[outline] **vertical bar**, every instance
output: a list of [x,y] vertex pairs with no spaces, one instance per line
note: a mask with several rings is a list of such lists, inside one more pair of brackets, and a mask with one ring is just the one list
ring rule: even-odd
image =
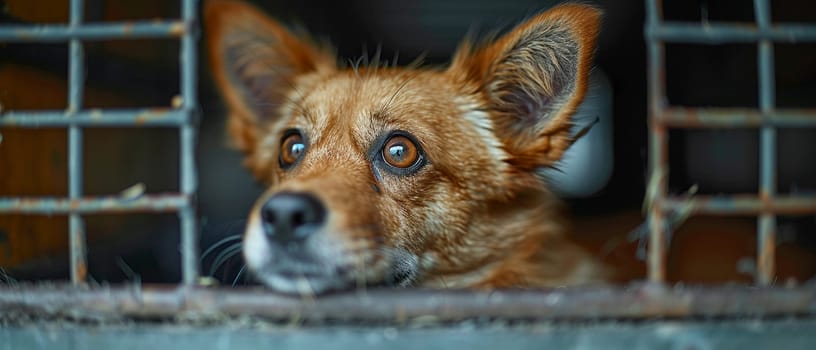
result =
[[[656,39],[649,39],[648,48],[649,62],[648,66],[649,92],[649,117],[650,177],[647,191],[648,215],[650,230],[648,260],[648,278],[650,282],[663,283],[666,278],[666,266],[667,236],[664,213],[662,205],[667,193],[668,159],[668,139],[667,128],[658,117],[665,104],[664,86],[665,82],[664,49],[663,43]],[[647,16],[647,31],[656,29],[660,24],[662,13],[660,0],[646,0]]]
[[[772,283],[775,273],[775,252],[776,218],[775,213],[764,211],[760,214],[758,221],[758,244],[757,271],[756,282],[761,285],[768,285]],[[760,130],[760,175],[759,194],[761,201],[769,200],[775,196],[776,192],[776,129],[769,125],[763,125]],[[773,43],[768,40],[760,40],[758,45],[758,57],[760,110],[764,116],[772,112],[775,107],[775,87]],[[759,30],[770,28],[770,8],[768,0],[754,0],[755,14]]]
[[[196,220],[195,199],[197,187],[196,167],[195,163],[196,123],[197,118],[189,118],[190,123],[183,125],[180,129],[180,157],[181,161],[180,174],[180,185],[182,193],[190,198],[189,204],[179,212],[179,217],[181,229],[182,255],[182,281],[185,286],[195,285],[199,275],[198,240]],[[186,113],[190,113],[191,117],[195,116],[197,103],[196,88],[197,65],[196,56],[196,42],[198,33],[197,29],[196,12],[197,0],[182,0],[182,18],[189,30],[185,34],[182,38],[180,57],[182,106]]]
[[[86,244],[83,219],[80,214],[72,213],[69,217],[69,227],[71,280],[73,284],[79,284],[85,282],[87,273]],[[73,38],[70,42],[68,113],[72,114],[78,112],[82,107],[84,71],[84,52],[81,40]],[[82,130],[79,126],[71,125],[68,131],[68,166],[69,196],[72,200],[82,197],[83,168],[82,170],[83,137]],[[71,0],[70,7],[70,26],[80,26],[83,20],[84,5],[83,0]]]

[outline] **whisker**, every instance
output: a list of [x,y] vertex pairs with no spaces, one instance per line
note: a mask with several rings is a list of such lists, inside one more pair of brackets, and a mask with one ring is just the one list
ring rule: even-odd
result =
[[214,275],[217,270],[231,258],[241,253],[242,247],[242,243],[239,242],[225,249],[220,253],[216,257],[212,265],[211,266],[209,275]]
[[205,258],[221,245],[231,241],[238,240],[242,239],[241,238],[241,234],[235,234],[237,235],[232,235],[222,239],[218,241],[212,245],[206,250],[203,252],[200,258],[200,262],[203,262]]
[[248,265],[244,264],[236,275],[232,283],[232,286],[235,287],[239,279],[242,277],[246,270],[247,266]]

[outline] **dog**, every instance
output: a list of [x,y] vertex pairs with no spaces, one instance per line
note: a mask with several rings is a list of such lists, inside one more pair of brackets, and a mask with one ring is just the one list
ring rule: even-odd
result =
[[502,36],[480,44],[465,40],[446,68],[371,66],[340,67],[331,48],[292,32],[251,5],[235,1],[217,0],[205,4],[204,21],[212,75],[229,109],[228,132],[236,147],[245,154],[245,165],[267,189],[251,210],[243,237],[243,255],[250,272],[263,284],[281,293],[320,293],[377,285],[443,288],[542,288],[607,282],[610,273],[586,251],[569,239],[559,201],[535,170],[555,165],[573,141],[571,116],[585,95],[601,14],[595,7],[581,4],[563,4],[528,19]]

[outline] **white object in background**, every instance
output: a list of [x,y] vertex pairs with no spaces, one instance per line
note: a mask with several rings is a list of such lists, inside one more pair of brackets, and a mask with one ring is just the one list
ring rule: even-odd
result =
[[590,75],[588,90],[584,100],[580,105],[573,117],[574,126],[572,132],[575,135],[593,123],[590,129],[567,150],[560,161],[556,165],[557,169],[543,168],[537,172],[544,177],[555,193],[562,197],[571,198],[578,198],[591,196],[601,190],[607,183],[611,175],[614,162],[613,146],[612,93],[611,85],[605,74],[598,69],[594,69]]

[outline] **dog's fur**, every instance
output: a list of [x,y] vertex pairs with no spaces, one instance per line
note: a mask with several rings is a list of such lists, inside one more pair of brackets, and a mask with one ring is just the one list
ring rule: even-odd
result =
[[[213,75],[230,109],[229,132],[237,147],[246,154],[246,165],[268,188],[250,214],[244,238],[244,254],[248,267],[261,282],[280,292],[318,292],[384,283],[433,287],[487,288],[564,286],[604,281],[606,270],[566,237],[557,199],[535,175],[536,169],[554,165],[571,143],[571,116],[584,96],[600,19],[599,11],[587,5],[565,4],[533,17],[498,39],[483,45],[462,44],[447,69],[383,67],[379,66],[339,68],[331,50],[295,35],[247,4],[229,1],[209,1],[205,10],[205,25]],[[310,193],[326,207],[326,221],[296,249],[269,241],[259,212],[264,203],[277,193]],[[383,161],[383,142],[397,131],[416,143],[421,159],[409,170],[392,168]],[[282,140],[290,130],[298,130],[305,139],[305,151],[291,168],[284,169],[279,161]]]

